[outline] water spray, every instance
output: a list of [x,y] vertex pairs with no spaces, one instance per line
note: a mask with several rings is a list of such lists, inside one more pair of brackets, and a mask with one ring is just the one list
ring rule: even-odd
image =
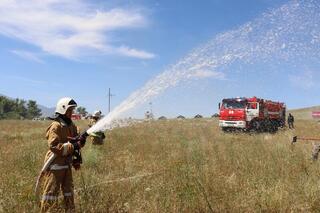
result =
[[[230,74],[230,70],[235,70],[231,66],[238,63],[249,64],[270,62],[275,65],[284,62],[291,64],[303,61],[306,57],[318,60],[320,56],[320,4],[318,0],[292,0],[280,7],[263,14],[256,19],[241,26],[237,29],[232,30],[219,34],[203,45],[193,50],[175,64],[169,67],[156,77],[150,80],[141,88],[134,92],[125,100],[106,116],[99,121],[86,132],[89,134],[95,132],[111,129],[116,125],[111,122],[117,119],[124,113],[142,104],[149,102],[154,98],[168,89],[176,86],[182,82],[209,77],[215,80],[222,81],[228,79],[228,74]],[[261,82],[264,82],[265,77],[271,73],[259,71]],[[275,72],[277,78],[280,71]],[[123,123],[122,126],[128,125],[128,123]],[[243,77],[247,73],[241,73]],[[298,74],[292,72],[287,74]]]

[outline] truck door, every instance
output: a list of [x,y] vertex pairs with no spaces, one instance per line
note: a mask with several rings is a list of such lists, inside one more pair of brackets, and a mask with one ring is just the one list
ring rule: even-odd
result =
[[246,119],[249,123],[252,119],[259,117],[259,104],[256,102],[248,102],[246,112]]

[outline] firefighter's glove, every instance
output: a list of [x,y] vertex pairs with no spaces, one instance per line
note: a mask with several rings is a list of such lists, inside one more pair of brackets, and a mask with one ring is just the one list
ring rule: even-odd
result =
[[79,137],[79,141],[78,141],[82,148],[83,146],[84,148],[86,141],[86,137],[84,137],[80,135]]
[[79,150],[82,148],[82,144],[81,146],[80,142],[77,141],[77,142],[72,143],[74,148],[74,151]]
[[69,142],[73,145],[74,150],[80,150],[82,147],[81,142],[79,140],[78,136],[76,137],[68,137]]
[[86,139],[88,135],[86,132],[83,133],[75,137],[70,137],[68,138],[71,144],[72,143],[74,145],[74,149],[78,149],[83,147],[85,145],[86,141]]
[[82,133],[78,136],[78,140],[82,148],[85,144],[86,142],[86,139],[88,136],[87,132],[86,131]]

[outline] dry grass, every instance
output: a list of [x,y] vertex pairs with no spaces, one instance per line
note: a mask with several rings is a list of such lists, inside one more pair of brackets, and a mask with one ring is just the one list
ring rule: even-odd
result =
[[[217,120],[194,119],[192,120],[180,120],[148,122],[121,129],[115,129],[107,133],[107,142],[102,146],[92,146],[89,142],[83,151],[84,162],[81,172],[74,172],[75,187],[77,191],[76,202],[78,212],[299,212],[303,211],[316,212],[320,209],[320,173],[319,162],[312,163],[310,159],[312,144],[304,141],[292,146],[290,142],[292,135],[320,136],[319,124],[315,122],[298,120],[296,124],[297,128],[296,132],[289,130],[282,130],[275,134],[248,134],[242,133],[226,134],[221,132],[217,125]],[[0,212],[37,212],[38,208],[33,189],[36,177],[42,165],[47,146],[44,135],[48,122],[15,121],[0,121]],[[84,128],[84,123],[78,124]]]

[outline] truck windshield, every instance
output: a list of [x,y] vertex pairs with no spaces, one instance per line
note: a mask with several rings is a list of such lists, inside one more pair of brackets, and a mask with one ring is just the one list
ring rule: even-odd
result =
[[226,109],[244,109],[246,105],[246,103],[242,101],[241,102],[235,101],[224,101],[222,104],[223,108]]

